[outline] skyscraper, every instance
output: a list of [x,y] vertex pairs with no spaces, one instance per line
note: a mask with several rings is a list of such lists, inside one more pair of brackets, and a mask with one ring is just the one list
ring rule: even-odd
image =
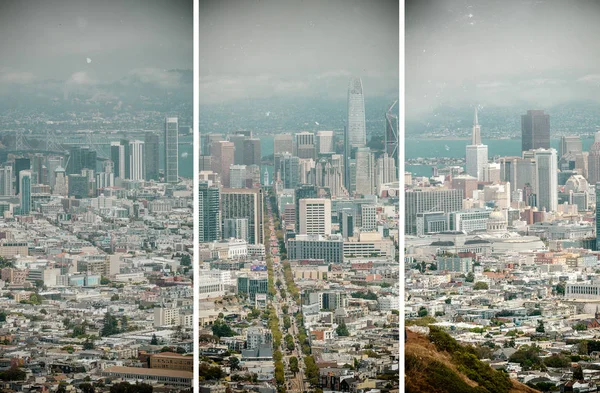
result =
[[318,131],[316,135],[316,144],[317,154],[333,153],[335,152],[334,139],[334,131]]
[[256,138],[246,138],[243,143],[243,161],[241,164],[249,166],[252,165],[259,165],[260,167],[261,161],[261,152],[260,139]]
[[228,137],[229,141],[233,144],[235,148],[234,153],[234,159],[233,164],[240,165],[244,164],[244,142],[246,139],[246,135],[234,133]]
[[596,249],[597,251],[600,247],[600,183],[596,183],[595,187],[596,203],[595,217],[596,221]]
[[423,189],[414,189],[405,191],[405,234],[410,235],[417,235],[417,214],[420,213],[439,211],[446,213],[457,211],[462,209],[462,203],[464,195],[463,190],[452,190],[442,189],[427,188]]
[[327,235],[331,234],[331,200],[323,198],[309,198],[305,199],[300,199],[299,202],[300,213],[299,234],[313,234]]
[[385,116],[386,120],[385,141],[385,152],[389,157],[393,159],[396,167],[399,167],[399,148],[398,117],[392,112],[394,107],[398,103],[397,99],[388,109]]
[[371,195],[375,194],[375,183],[376,179],[375,174],[375,166],[373,153],[371,151],[369,147],[360,147],[356,149],[356,159],[355,157],[356,169],[355,192],[359,195]]
[[293,138],[292,134],[287,133],[285,134],[279,134],[274,136],[274,143],[273,154],[283,153],[287,152],[292,154],[294,150],[293,145]]
[[295,155],[300,158],[316,159],[315,133],[303,131],[295,134]]
[[481,144],[480,125],[479,127],[478,121],[477,108],[475,108],[473,128],[472,131],[472,144],[466,147],[466,170],[467,174],[476,178],[480,181],[483,181],[484,175],[483,167],[488,161],[488,146]]
[[364,102],[362,80],[359,78],[352,78],[349,84],[348,93],[348,118],[347,125],[348,141],[351,147],[363,147],[366,143],[365,109]]
[[31,211],[31,180],[32,174],[30,170],[22,170],[19,174],[18,182],[20,185],[20,191],[19,195],[21,210],[21,215],[29,215]]
[[114,173],[114,177],[124,179],[126,178],[126,167],[125,163],[126,159],[124,141],[112,141],[110,147],[111,161],[113,161],[114,167],[113,166]]
[[13,171],[13,167],[9,164],[0,167],[0,196],[13,196],[13,187],[12,183]]
[[199,181],[199,242],[209,242],[220,239],[220,230],[221,228],[219,206],[220,202],[220,194],[219,187],[211,185],[209,181]]
[[572,153],[574,157],[577,153],[582,153],[582,141],[580,136],[562,136],[560,141],[559,154],[559,158],[561,158],[568,153]]
[[70,174],[72,175],[68,175],[68,196],[77,198],[75,199],[87,198],[89,194],[89,184],[87,176],[75,174]]
[[178,182],[178,117],[167,117],[165,120],[165,182],[170,183],[174,183]]
[[287,189],[295,188],[299,183],[299,168],[300,162],[299,157],[293,156],[289,153],[284,153],[281,157],[279,161],[280,166],[279,170],[280,178],[283,183],[283,187]]
[[16,158],[15,161],[15,171],[14,169],[16,183],[15,192],[16,190],[16,195],[19,195],[20,191],[20,172],[23,170],[30,170],[31,168],[31,164],[29,159],[27,158]]
[[594,142],[590,148],[588,158],[588,183],[593,184],[600,183],[600,131],[597,131],[594,137]]
[[219,174],[221,178],[221,184],[225,187],[230,188],[230,166],[234,164],[234,155],[235,147],[233,143],[228,141],[217,141],[219,142],[214,142],[211,148],[211,163],[212,171]]
[[222,220],[237,218],[244,218],[248,219],[248,224],[249,242],[252,244],[264,244],[264,226],[263,189],[239,189],[223,188],[221,192],[221,210]]
[[558,184],[557,173],[558,169],[557,162],[557,153],[555,149],[538,149],[533,151],[536,164],[536,179],[535,190],[537,197],[537,207],[541,210],[545,208],[548,211],[556,211],[558,207]]
[[160,141],[159,135],[155,133],[150,132],[145,134],[145,148],[145,180],[159,180],[159,139]]
[[246,188],[247,169],[246,165],[230,165],[229,171],[230,175],[230,188]]
[[139,140],[129,141],[129,158],[128,156],[130,173],[129,178],[131,180],[145,180],[145,175],[144,142]]
[[545,114],[543,110],[528,110],[526,114],[521,116],[522,122],[522,151],[541,148],[548,149],[550,148],[550,132],[549,115]]
[[67,174],[80,174],[83,168],[89,169],[96,170],[96,163],[97,155],[95,150],[91,150],[88,146],[85,147],[72,147],[69,153],[69,157],[66,170],[67,170]]

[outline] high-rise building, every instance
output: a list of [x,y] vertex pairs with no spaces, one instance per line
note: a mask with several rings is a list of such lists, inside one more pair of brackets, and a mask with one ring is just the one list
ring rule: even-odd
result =
[[31,168],[31,164],[30,159],[26,158],[16,158],[15,161],[15,169],[14,171],[16,183],[15,191],[18,196],[20,192],[20,183],[19,181],[20,177],[20,172],[23,170],[30,170]]
[[440,211],[446,213],[457,211],[462,209],[463,194],[463,190],[448,190],[432,188],[426,188],[422,189],[405,190],[405,234],[410,235],[417,235],[417,214],[433,211]]
[[348,114],[347,129],[349,145],[353,147],[363,147],[366,143],[365,111],[362,81],[360,78],[352,78],[349,84],[348,91]]
[[223,239],[227,239],[231,238],[240,239],[248,241],[249,240],[248,219],[246,218],[233,218],[231,219],[225,219],[223,226]]
[[549,115],[545,114],[543,110],[528,110],[526,114],[521,116],[522,124],[522,151],[526,151],[539,148],[548,149],[550,148],[550,130]]
[[348,239],[346,238],[353,236],[354,232],[354,216],[355,214],[353,209],[347,208],[342,208],[338,213],[338,220],[340,231],[344,239]]
[[210,242],[220,239],[220,231],[221,227],[219,207],[220,203],[220,192],[219,187],[211,185],[209,181],[199,181],[199,242]]
[[32,175],[30,170],[22,170],[19,174],[20,193],[19,194],[21,213],[23,215],[29,215],[31,211],[32,204],[31,203],[31,181]]
[[388,156],[388,154],[384,153],[377,159],[376,174],[376,187],[379,192],[381,185],[398,181],[398,171],[393,157]]
[[246,135],[234,133],[228,137],[229,142],[233,143],[234,147],[234,159],[233,164],[240,165],[244,164],[244,142],[246,139]]
[[13,174],[13,167],[10,165],[5,165],[0,168],[0,196],[10,196],[14,195],[13,192],[13,186],[12,182]]
[[249,165],[261,165],[261,150],[260,139],[256,138],[246,138],[243,143],[243,162],[240,164]]
[[591,146],[589,151],[588,160],[588,183],[593,184],[600,183],[600,131],[597,131],[594,137],[594,142]]
[[397,103],[397,99],[388,109],[385,116],[386,120],[385,141],[385,152],[389,157],[393,159],[396,167],[399,167],[399,148],[398,117],[393,112],[393,108]]
[[375,205],[361,205],[361,229],[367,231],[371,231],[376,229],[377,225],[377,213]]
[[558,192],[557,173],[558,169],[557,164],[557,153],[555,149],[538,149],[533,151],[536,164],[536,179],[535,192],[537,196],[537,207],[541,210],[545,208],[548,211],[556,211],[558,207]]
[[579,154],[577,153],[582,153],[583,150],[581,136],[562,136],[560,141],[559,152],[559,158],[561,158],[567,154],[570,153],[574,155]]
[[293,140],[293,135],[288,133],[285,134],[279,134],[274,136],[274,143],[273,154],[288,153],[294,153]]
[[600,183],[596,183],[595,187],[596,203],[595,217],[596,221],[596,250],[600,249]]
[[230,165],[229,171],[230,175],[230,188],[246,188],[247,170],[246,165]]
[[174,183],[178,182],[178,117],[167,117],[165,120],[165,182],[170,183]]
[[316,159],[316,155],[315,134],[311,132],[303,131],[295,134],[295,155],[300,158],[312,159]]
[[318,192],[318,188],[314,185],[305,184],[301,184],[296,187],[294,192],[295,204],[295,215],[296,215],[295,219],[296,229],[299,230],[299,210],[300,212],[299,202],[301,199],[310,198],[319,198]]
[[126,165],[125,144],[128,141],[112,141],[110,148],[111,160],[114,165],[114,177],[124,179],[126,178]]
[[145,180],[145,149],[144,142],[139,140],[129,141],[129,147],[128,151],[129,155],[129,168],[130,172],[129,179],[132,180]]
[[209,156],[211,155],[211,151],[212,143],[218,141],[225,140],[221,134],[201,134],[200,138],[200,142],[201,156]]
[[145,180],[159,180],[159,160],[160,138],[158,134],[151,132],[145,134],[144,144],[145,144],[144,150],[145,158]]
[[318,131],[316,135],[316,144],[317,154],[335,153],[334,131]]
[[67,174],[80,174],[83,168],[95,170],[96,168],[96,163],[97,155],[95,150],[92,150],[88,147],[72,147],[69,152],[69,157],[66,170],[67,170]]
[[477,108],[475,108],[474,121],[472,133],[472,144],[466,147],[466,170],[467,174],[476,178],[480,181],[483,181],[484,175],[484,167],[488,162],[488,146],[481,143],[480,127],[478,123]]
[[356,149],[355,157],[356,169],[355,192],[359,195],[371,195],[375,194],[375,181],[376,183],[374,156],[369,147],[360,147]]
[[221,178],[221,182],[223,186],[229,188],[230,186],[230,166],[234,164],[234,154],[235,148],[234,143],[227,141],[220,141],[213,143],[211,150],[212,155],[211,160],[212,171],[219,174]]
[[89,184],[88,177],[83,175],[72,174],[68,176],[68,196],[77,198],[75,199],[87,198],[89,195]]
[[47,162],[48,180],[48,184],[52,187],[50,188],[54,187],[55,183],[55,178],[56,180],[55,173],[56,169],[63,166],[63,158],[61,157],[48,157]]
[[332,197],[342,196],[346,196],[345,189],[343,183],[343,155],[333,154],[326,157],[321,157],[315,164],[315,185],[328,188],[331,192]]
[[54,187],[52,191],[53,195],[62,196],[66,196],[68,193],[67,181],[66,172],[62,166],[58,166],[55,171],[55,183]]
[[299,234],[304,234],[327,235],[331,234],[331,200],[323,198],[308,198],[306,199],[300,199],[299,204],[300,212],[299,216],[300,220],[299,230]]
[[290,189],[294,188],[300,183],[299,178],[299,170],[300,160],[297,156],[293,156],[289,153],[283,153],[279,161],[279,174],[280,178],[283,183],[283,188]]
[[263,190],[259,188],[257,189],[239,189],[223,188],[221,192],[221,220],[237,218],[244,218],[248,219],[249,244],[264,244],[264,225]]

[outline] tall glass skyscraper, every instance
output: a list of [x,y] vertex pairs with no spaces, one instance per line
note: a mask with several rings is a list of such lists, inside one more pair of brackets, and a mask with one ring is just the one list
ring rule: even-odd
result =
[[348,90],[348,119],[347,124],[348,142],[351,147],[363,147],[366,143],[365,109],[362,82],[360,78],[353,78],[350,82]]
[[220,203],[220,192],[219,187],[213,186],[207,181],[200,181],[199,186],[199,211],[200,215],[199,222],[199,242],[209,242],[220,239],[220,231],[221,227],[219,207]]
[[32,174],[30,170],[22,170],[19,174],[20,193],[19,193],[21,209],[21,215],[29,215],[31,210],[31,180]]
[[159,180],[159,135],[150,132],[145,135],[145,160],[146,180]]
[[165,182],[170,183],[174,183],[178,182],[178,117],[170,117],[165,119]]
[[526,115],[522,115],[522,151],[526,151],[539,148],[548,149],[550,148],[550,134],[549,115],[545,114],[543,110],[528,110]]

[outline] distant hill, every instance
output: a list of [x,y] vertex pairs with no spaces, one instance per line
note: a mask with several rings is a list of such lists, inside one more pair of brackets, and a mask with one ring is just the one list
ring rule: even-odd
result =
[[432,327],[428,336],[407,330],[407,339],[405,343],[405,392],[410,393],[453,393],[457,392],[472,393],[534,393],[538,391],[509,378],[507,374],[501,371],[497,371],[479,360],[471,348],[460,345],[446,333],[439,329]]

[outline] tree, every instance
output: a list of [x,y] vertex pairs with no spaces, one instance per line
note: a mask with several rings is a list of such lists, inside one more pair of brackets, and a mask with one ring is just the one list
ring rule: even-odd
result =
[[177,347],[175,351],[175,352],[179,354],[183,354],[187,353],[186,349],[182,347]]
[[585,323],[581,322],[578,322],[574,327],[573,326],[574,330],[580,331],[587,330],[587,325]]
[[236,335],[236,333],[230,328],[228,324],[221,319],[217,319],[212,326],[212,330],[213,334],[214,335],[220,338],[223,337],[231,337]]
[[120,331],[118,327],[118,322],[117,318],[108,312],[106,312],[104,317],[103,320],[103,326],[101,332],[101,336],[105,336],[104,337],[120,333]]
[[113,294],[110,299],[112,301],[118,301],[119,299],[119,295],[117,294]]
[[83,349],[86,350],[93,350],[95,347],[94,342],[92,340],[86,339],[86,340],[83,345]]
[[5,381],[20,381],[25,380],[26,376],[26,372],[15,366],[13,366],[10,368],[0,373],[0,380]]
[[485,290],[489,289],[489,287],[487,283],[479,281],[480,282],[476,282],[473,288],[475,290]]
[[581,366],[577,365],[573,370],[573,379],[576,380],[584,380],[583,370]]
[[290,369],[293,373],[297,373],[299,370],[299,365],[297,357],[293,356],[291,356],[289,361]]
[[475,277],[473,272],[469,272],[466,277],[465,280],[467,282],[474,282]]
[[0,322],[6,322],[6,319],[7,315],[5,311],[0,311]]
[[95,389],[93,385],[88,382],[87,382],[79,385],[79,387],[82,391],[84,393],[95,393]]
[[543,321],[540,319],[538,322],[538,326],[536,328],[536,332],[541,333],[545,333],[545,329]]
[[239,370],[240,366],[240,362],[238,358],[235,356],[230,356],[229,359],[229,365],[232,370]]
[[424,317],[428,315],[428,313],[427,309],[423,306],[422,305],[418,311],[418,316],[420,317]]
[[341,337],[345,336],[349,336],[349,332],[347,327],[344,321],[341,321],[336,330],[337,335]]
[[156,335],[157,334],[153,334],[150,342],[150,345],[159,345],[158,343],[158,339]]

